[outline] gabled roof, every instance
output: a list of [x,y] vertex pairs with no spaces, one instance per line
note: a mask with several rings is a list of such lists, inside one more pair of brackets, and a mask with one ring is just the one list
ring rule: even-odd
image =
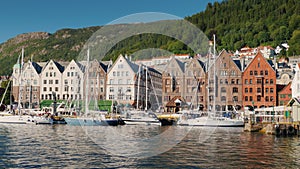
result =
[[257,52],[257,53],[253,59],[247,64],[244,70],[247,70],[250,64],[251,66],[252,62],[256,59],[256,57],[260,56],[262,58],[268,63],[269,63],[270,67],[275,71],[275,67],[272,61],[270,60],[268,60],[264,57],[263,56],[261,53],[262,52]]
[[64,72],[64,66],[63,66],[57,62],[52,60],[52,59],[49,61],[48,61],[42,69],[43,70],[47,67],[50,62],[51,62],[55,63],[54,64],[62,74],[63,70]]
[[287,104],[287,106],[292,106],[295,102],[299,104],[300,106],[300,102],[299,99],[298,99],[294,97],[295,98],[291,98],[291,99]]
[[178,99],[179,100],[183,103],[187,102],[185,100],[185,99],[180,96],[176,96],[172,98],[166,105],[166,107],[175,107],[176,105],[175,101]]
[[31,62],[31,63],[33,67],[36,71],[39,75],[40,74],[42,70],[42,67],[40,65],[35,62]]
[[[279,93],[287,89],[290,89],[291,91],[291,83],[293,82],[289,82],[288,84],[283,86],[283,88],[279,89],[278,92]],[[278,86],[275,87],[278,88]]]

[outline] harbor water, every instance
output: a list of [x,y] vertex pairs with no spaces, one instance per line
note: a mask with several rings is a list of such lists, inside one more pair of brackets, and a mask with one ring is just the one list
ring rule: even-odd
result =
[[132,126],[128,125],[120,126],[87,126],[49,125],[22,125],[0,124],[0,168],[300,168],[300,141],[298,137],[279,137],[258,133],[243,132],[243,128],[215,128],[176,126]]

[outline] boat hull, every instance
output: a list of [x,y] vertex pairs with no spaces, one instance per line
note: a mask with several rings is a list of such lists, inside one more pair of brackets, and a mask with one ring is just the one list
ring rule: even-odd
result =
[[65,122],[66,120],[67,125],[78,126],[115,126],[119,125],[119,120],[117,119],[108,119],[102,120],[90,118],[65,118]]
[[158,119],[157,121],[153,120],[147,120],[131,119],[123,119],[126,125],[161,125],[161,123]]
[[215,118],[205,117],[201,117],[199,118],[183,120],[178,121],[178,125],[185,126],[199,126],[216,127],[244,127],[244,121],[240,119],[236,119],[222,118]]
[[30,122],[32,117],[30,116],[26,116],[28,115],[24,116],[12,115],[10,116],[0,116],[0,123],[13,124],[26,124],[29,120]]

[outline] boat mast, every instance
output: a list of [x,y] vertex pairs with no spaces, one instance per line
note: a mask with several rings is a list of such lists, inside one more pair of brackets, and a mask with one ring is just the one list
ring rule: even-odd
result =
[[213,111],[215,114],[216,108],[216,92],[217,88],[216,90],[217,85],[216,80],[216,74],[215,76],[216,70],[216,49],[215,42],[216,44],[215,39],[215,33],[213,36],[213,56],[214,64],[213,62],[214,66],[214,70],[213,72],[214,84],[213,82],[214,86],[214,91],[213,96],[214,94],[213,105]]
[[19,91],[18,106],[18,112],[21,117],[21,97],[22,93],[21,95],[22,80],[22,73],[24,58],[24,48],[22,48],[21,60],[19,74]]
[[88,102],[89,90],[89,47],[87,50],[87,57],[86,72],[86,91],[85,106],[85,114],[87,117],[87,114],[89,114]]
[[148,70],[147,66],[145,66],[146,70],[146,86],[145,84],[146,88],[146,101],[145,99],[146,102],[145,107],[145,111],[147,111],[148,101]]
[[138,111],[139,107],[139,98],[140,90],[139,92],[140,88],[140,75],[141,65],[139,65],[138,74],[137,78],[138,76],[138,81],[137,92],[137,103],[136,108]]

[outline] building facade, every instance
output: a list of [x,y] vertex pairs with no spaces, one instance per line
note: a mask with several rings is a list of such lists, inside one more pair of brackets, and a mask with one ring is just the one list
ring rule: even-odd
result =
[[243,78],[243,107],[248,107],[251,109],[255,108],[268,107],[276,106],[276,75],[275,68],[272,63],[264,58],[260,52],[257,53],[257,54],[250,62],[246,67],[243,73],[242,80]]

